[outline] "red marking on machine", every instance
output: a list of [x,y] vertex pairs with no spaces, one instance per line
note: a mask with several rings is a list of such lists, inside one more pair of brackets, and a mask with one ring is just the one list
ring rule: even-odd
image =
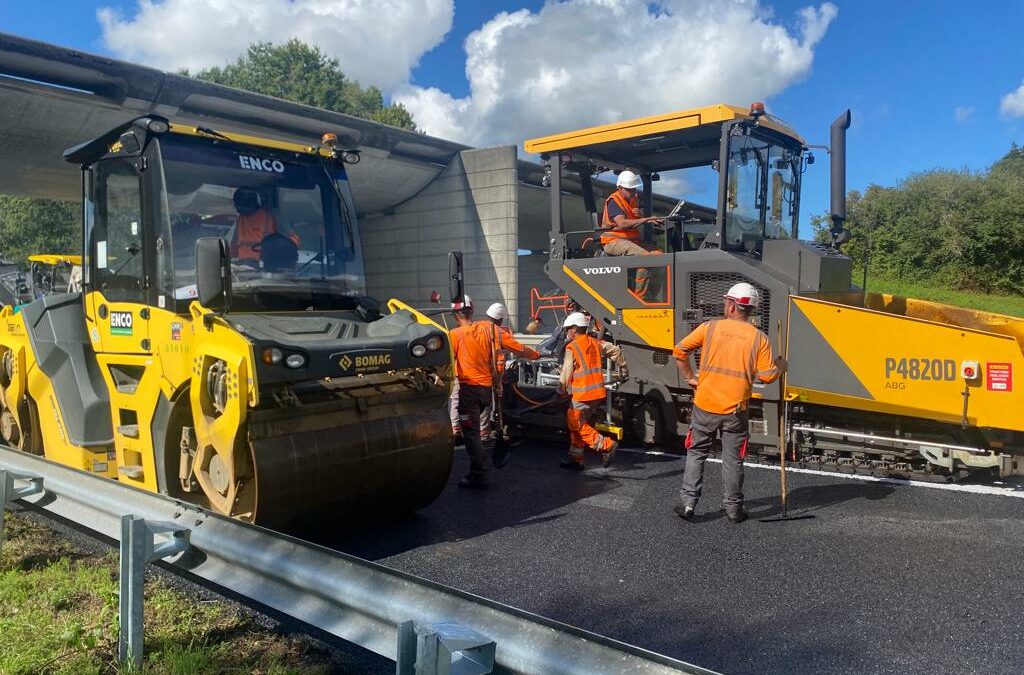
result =
[[546,310],[553,311],[558,310],[567,313],[569,297],[567,294],[560,294],[556,293],[549,295],[541,295],[537,288],[531,288],[530,305],[531,303],[531,317],[538,320],[541,316],[541,312]]
[[1012,391],[1012,363],[987,363],[985,371],[986,375],[986,388],[991,391],[995,391],[1008,392]]

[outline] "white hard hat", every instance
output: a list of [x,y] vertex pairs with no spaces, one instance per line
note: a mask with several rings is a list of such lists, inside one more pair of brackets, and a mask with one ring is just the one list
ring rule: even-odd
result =
[[563,328],[576,327],[585,329],[589,327],[590,322],[587,316],[581,312],[575,312],[568,315],[563,323]]
[[748,307],[755,308],[759,307],[760,299],[759,293],[755,287],[748,283],[744,282],[740,282],[731,287],[724,297],[735,301],[738,305]]
[[452,303],[452,309],[455,310],[472,309],[472,301],[469,295],[464,295],[461,302],[457,301]]
[[642,179],[634,172],[627,170],[623,170],[619,175],[616,183],[617,187],[623,187],[631,189],[640,189],[643,184]]
[[507,309],[503,304],[496,302],[489,306],[486,312],[487,316],[495,320],[504,320],[507,316]]

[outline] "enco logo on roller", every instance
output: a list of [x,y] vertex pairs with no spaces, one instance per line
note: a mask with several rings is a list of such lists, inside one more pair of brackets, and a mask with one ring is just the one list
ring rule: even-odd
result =
[[281,161],[274,159],[274,160],[239,154],[238,158],[241,167],[249,170],[271,172],[280,173],[284,173],[285,169],[284,165]]
[[598,275],[618,273],[621,273],[621,268],[617,266],[613,266],[611,267],[583,268],[583,272],[587,275]]

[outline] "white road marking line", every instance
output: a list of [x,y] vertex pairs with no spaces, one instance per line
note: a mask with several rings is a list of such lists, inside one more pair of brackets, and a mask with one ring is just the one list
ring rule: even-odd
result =
[[[1024,498],[1024,485],[1002,487],[982,485],[973,485],[938,483],[914,480],[868,476],[800,468],[787,468],[787,473],[796,473],[846,479],[902,485],[976,494],[1007,497]],[[640,449],[620,448],[618,452],[655,456],[668,456],[683,459],[680,455],[658,451],[647,451]],[[749,468],[779,471],[779,466],[753,463],[745,463],[745,467]],[[709,458],[710,462],[721,463],[721,459]]]

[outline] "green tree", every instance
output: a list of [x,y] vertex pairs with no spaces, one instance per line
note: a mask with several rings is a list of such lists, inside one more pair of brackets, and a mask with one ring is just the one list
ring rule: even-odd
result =
[[863,195],[852,192],[848,198],[848,222],[854,236],[844,249],[860,267],[870,254],[870,269],[892,279],[919,282],[971,291],[1017,293],[1024,284],[1024,151],[1013,146],[1008,154],[993,165],[990,171],[977,173],[939,169],[913,174],[895,187],[869,186]]
[[194,77],[211,82],[368,119],[410,130],[416,129],[412,115],[400,104],[386,105],[381,90],[372,86],[366,88],[345,76],[337,59],[330,58],[317,47],[308,45],[296,38],[280,45],[263,42],[253,44],[234,63],[221,67],[214,67],[197,72]]
[[23,267],[27,266],[27,255],[41,253],[78,253],[80,248],[81,206],[76,203],[24,197],[0,196],[0,256]]
[[828,244],[831,240],[831,236],[830,232],[831,224],[831,213],[827,213],[812,215],[809,220],[812,230],[812,240],[818,242]]

